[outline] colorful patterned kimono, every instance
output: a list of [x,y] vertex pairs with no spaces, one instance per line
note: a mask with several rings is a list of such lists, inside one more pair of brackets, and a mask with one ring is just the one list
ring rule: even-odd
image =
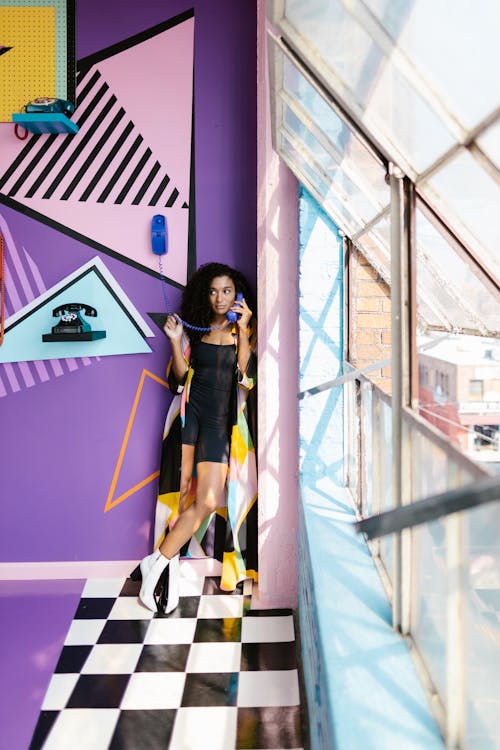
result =
[[[248,365],[244,374],[236,367],[233,380],[233,393],[230,406],[231,410],[230,456],[226,485],[227,503],[209,516],[181,551],[181,556],[196,558],[212,557],[222,562],[221,589],[233,591],[238,583],[249,577],[257,582],[257,479],[256,456],[256,342],[254,326],[248,330],[251,349]],[[190,359],[190,348],[188,339],[183,337],[183,353],[189,369],[184,383],[178,383],[174,375],[171,359],[167,368],[167,381],[174,396],[167,414],[164,431],[155,524],[155,550],[161,543],[178,516],[181,457],[181,426],[194,372]],[[193,475],[188,503],[194,501],[197,479]]]

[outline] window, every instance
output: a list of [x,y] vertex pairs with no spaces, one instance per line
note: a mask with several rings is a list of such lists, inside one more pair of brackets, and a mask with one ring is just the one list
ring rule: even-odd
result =
[[483,396],[483,380],[470,380],[469,385],[469,391],[470,395],[474,395]]

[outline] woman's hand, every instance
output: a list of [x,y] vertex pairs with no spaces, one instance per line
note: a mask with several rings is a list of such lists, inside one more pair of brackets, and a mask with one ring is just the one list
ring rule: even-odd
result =
[[183,326],[181,320],[176,314],[168,316],[163,329],[167,337],[172,341],[180,341],[182,337],[183,331]]
[[231,309],[239,315],[237,322],[238,327],[240,333],[246,333],[246,331],[252,316],[252,312],[248,306],[244,298],[237,301],[236,300]]

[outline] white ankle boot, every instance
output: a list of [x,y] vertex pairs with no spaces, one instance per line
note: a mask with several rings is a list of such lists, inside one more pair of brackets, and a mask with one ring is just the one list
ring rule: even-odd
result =
[[157,548],[153,553],[145,557],[140,563],[140,569],[143,582],[152,567],[154,563],[158,558],[161,553]]
[[142,578],[142,584],[139,597],[143,604],[154,612],[158,611],[158,604],[154,596],[154,592],[159,579],[166,567],[169,566],[166,596],[162,596],[162,603],[166,602],[163,610],[167,615],[171,612],[178,606],[179,598],[179,554],[175,555],[173,558],[169,559],[163,556],[157,548],[151,555],[147,556],[141,561],[140,566]]
[[161,575],[170,562],[170,560],[162,555],[159,550],[157,550],[142,560],[140,565],[142,577],[142,585],[140,590],[139,597],[143,604],[149,609],[155,612],[157,611],[157,603],[154,596],[154,592],[159,579]]
[[179,553],[170,559],[169,568],[168,588],[167,597],[167,603],[165,609],[165,613],[167,614],[174,610],[178,606],[179,600],[179,580],[180,574]]

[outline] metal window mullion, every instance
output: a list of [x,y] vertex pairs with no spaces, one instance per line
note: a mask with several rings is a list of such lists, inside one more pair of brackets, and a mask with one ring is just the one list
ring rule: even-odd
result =
[[[372,479],[373,515],[379,514],[382,510],[382,462],[383,458],[382,447],[381,420],[381,404],[376,391],[372,386]],[[379,557],[381,553],[381,539],[377,538],[373,544],[373,553]]]
[[475,141],[467,147],[469,152],[481,168],[490,178],[496,182],[497,186],[500,186],[500,171],[497,167],[491,160],[489,157]]
[[[402,499],[401,485],[402,481],[402,416],[403,380],[403,296],[402,292],[403,278],[402,250],[404,233],[403,224],[403,175],[399,169],[390,163],[391,215],[391,322],[392,344],[391,358],[392,392],[392,509],[400,507]],[[402,586],[401,575],[402,561],[401,534],[397,533],[393,535],[393,600],[392,604],[393,628],[400,630],[402,618]]]
[[270,0],[272,1],[267,3],[267,15],[269,20],[274,24],[278,24],[282,19],[285,15],[286,7],[286,0]]
[[[466,647],[465,628],[465,588],[464,533],[464,512],[450,514],[446,519],[446,558],[447,580],[446,615],[446,750],[459,750],[464,747],[465,733],[466,700],[465,651]],[[459,486],[459,471],[454,463],[448,463],[448,486]]]
[[[357,503],[358,484],[357,477],[357,452],[359,428],[356,411],[356,392],[359,381],[355,379],[350,381],[347,387],[346,412],[346,423],[348,428],[346,432],[347,444],[347,454],[348,458],[346,466],[347,472],[347,486],[350,491],[354,501]],[[356,465],[353,464],[356,460]]]
[[269,74],[271,120],[271,128],[272,140],[274,148],[278,153],[279,133],[279,124],[283,118],[283,112],[278,117],[277,107],[282,105],[278,92],[282,89],[283,79],[283,54],[280,54],[275,45],[269,40],[268,45]]
[[368,491],[368,487],[370,480],[368,476],[368,462],[367,458],[368,452],[367,448],[368,442],[367,436],[369,429],[373,440],[373,426],[371,422],[368,425],[367,394],[371,389],[371,383],[360,381],[360,423],[361,427],[360,432],[360,490],[360,502],[359,509],[362,517],[366,517],[366,508]]
[[[299,102],[292,97],[286,90],[281,90],[280,95],[281,99],[285,102],[332,158],[338,166],[349,178],[368,198],[375,208],[382,209],[383,205],[375,195],[370,184],[364,180],[362,175],[357,171],[354,159],[349,159],[345,160],[345,154],[340,151],[307,113]],[[349,129],[355,139],[358,138],[349,127],[346,121],[342,119],[343,124]]]
[[[413,185],[406,177],[403,181],[403,245],[401,250],[402,264],[402,338],[403,346],[402,369],[402,406],[414,408],[418,402],[418,388],[417,311],[416,221],[416,199]],[[401,607],[401,631],[405,636],[411,633],[412,577],[413,530],[402,531],[401,542],[402,564],[401,579],[402,586]],[[402,455],[401,498],[402,505],[413,502],[413,431],[408,423],[403,426],[403,415],[401,414]]]
[[467,142],[471,142],[477,139],[485,133],[489,128],[497,123],[500,119],[500,105],[496,109],[491,112],[486,116],[473,128],[468,132]]
[[366,223],[364,227],[353,234],[351,238],[354,243],[361,236],[369,231],[383,218],[390,213],[390,204],[384,207],[380,212],[367,223]]

